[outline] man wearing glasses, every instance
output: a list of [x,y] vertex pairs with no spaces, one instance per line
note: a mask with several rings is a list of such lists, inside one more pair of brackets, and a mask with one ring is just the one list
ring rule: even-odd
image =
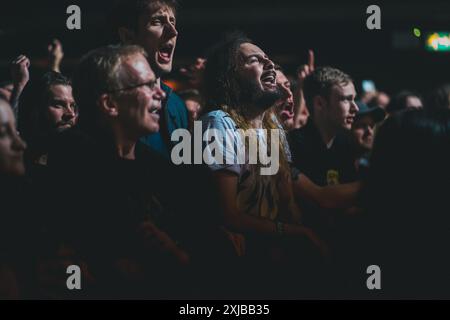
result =
[[[165,183],[170,174],[170,163],[158,154],[144,145],[139,138],[159,130],[159,113],[165,94],[158,86],[155,74],[148,64],[146,54],[142,48],[137,46],[109,46],[94,50],[83,57],[73,77],[74,96],[79,105],[79,121],[76,127],[63,133],[49,156],[49,165],[55,187],[62,176],[69,182],[61,188],[51,189],[56,220],[55,231],[65,230],[54,239],[72,245],[75,260],[82,256],[96,291],[91,291],[86,278],[83,294],[87,297],[114,298],[127,298],[132,297],[149,298],[173,293],[179,268],[188,263],[189,257],[186,250],[178,245],[179,239],[165,218],[167,208],[164,201]],[[65,195],[76,195],[76,199],[68,204]]]

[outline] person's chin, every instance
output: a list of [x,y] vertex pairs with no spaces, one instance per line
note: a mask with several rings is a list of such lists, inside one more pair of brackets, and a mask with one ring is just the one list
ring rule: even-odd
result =
[[373,143],[369,142],[366,142],[362,144],[365,149],[370,150],[372,149]]
[[348,131],[346,130],[351,130],[352,128],[352,124],[346,123],[345,122],[342,126],[342,129]]
[[158,123],[154,124],[152,124],[147,126],[146,131],[147,134],[150,134],[155,133],[159,131],[160,127]]
[[162,75],[170,73],[172,70],[172,61],[169,63],[163,63],[157,62],[158,70],[160,75]]

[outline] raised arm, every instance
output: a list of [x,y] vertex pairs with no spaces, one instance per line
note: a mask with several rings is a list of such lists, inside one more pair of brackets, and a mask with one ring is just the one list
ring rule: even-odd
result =
[[10,103],[14,113],[17,120],[18,116],[18,107],[20,96],[23,90],[27,84],[29,80],[29,72],[30,60],[24,55],[20,55],[14,60],[12,62],[10,66],[10,70],[13,83],[13,90],[11,95],[11,99]]

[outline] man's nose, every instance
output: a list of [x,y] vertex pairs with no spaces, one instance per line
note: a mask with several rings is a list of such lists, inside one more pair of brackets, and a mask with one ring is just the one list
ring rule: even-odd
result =
[[75,117],[76,113],[75,108],[74,106],[66,106],[68,107],[64,108],[64,112],[63,116],[66,118],[70,118],[68,119]]
[[20,134],[15,134],[13,138],[12,148],[17,151],[24,151],[27,147],[27,145],[23,139],[18,135]]
[[270,71],[270,69],[274,70],[275,65],[273,61],[268,58],[266,58],[264,66],[264,69],[269,69]]
[[166,98],[166,94],[165,93],[160,87],[156,87],[154,92],[153,97],[154,99],[163,100]]
[[165,30],[167,37],[170,38],[176,37],[178,36],[178,32],[176,28],[172,23],[168,22],[166,25]]
[[359,108],[355,101],[353,100],[351,103],[351,111],[355,112],[355,113],[359,112]]

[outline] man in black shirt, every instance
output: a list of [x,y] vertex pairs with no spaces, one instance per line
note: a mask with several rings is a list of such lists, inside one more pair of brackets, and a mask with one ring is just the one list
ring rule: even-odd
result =
[[356,177],[350,141],[344,132],[350,130],[353,122],[358,111],[358,107],[354,101],[356,94],[352,79],[340,70],[328,67],[317,68],[304,82],[304,95],[311,119],[305,127],[292,131],[289,135],[289,141],[293,159],[293,165],[316,184],[322,186],[333,185],[355,181]]

